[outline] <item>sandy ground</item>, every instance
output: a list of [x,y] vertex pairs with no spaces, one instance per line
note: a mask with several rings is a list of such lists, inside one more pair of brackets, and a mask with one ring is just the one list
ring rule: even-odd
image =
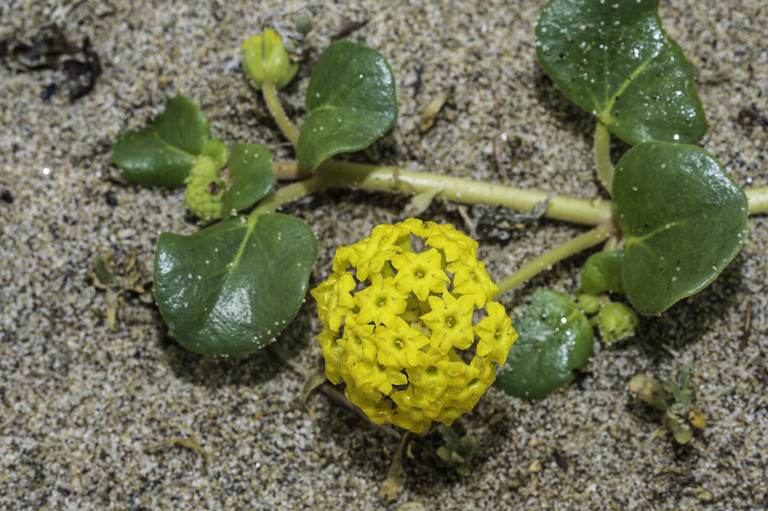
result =
[[[263,105],[235,65],[240,43],[267,14],[299,3],[205,0],[186,2],[86,0],[69,12],[64,28],[74,42],[89,35],[104,67],[94,92],[70,105],[63,72],[26,72],[0,65],[0,474],[0,509],[378,509],[378,491],[398,443],[320,394],[301,404],[302,378],[267,349],[244,357],[220,359],[195,356],[167,337],[157,310],[132,299],[120,308],[118,332],[108,330],[106,294],[91,285],[92,258],[113,249],[117,265],[137,253],[139,268],[149,273],[159,232],[192,232],[197,228],[182,207],[183,193],[136,189],[109,180],[120,172],[110,161],[111,142],[119,131],[144,125],[177,92],[193,98],[210,117],[214,134],[229,142],[264,143],[279,159],[292,156]],[[435,456],[440,435],[411,441],[405,492],[389,509],[524,509],[577,510],[768,509],[767,290],[768,218],[752,216],[745,248],[713,285],[657,318],[643,318],[638,338],[610,349],[598,344],[579,382],[541,401],[527,404],[491,388],[474,411],[456,423],[485,447],[464,478]],[[591,161],[594,121],[563,98],[536,64],[533,27],[543,2],[453,1],[423,3],[393,0],[381,11],[371,2],[325,4],[317,17],[306,64],[281,96],[290,117],[300,121],[310,65],[346,24],[371,18],[348,38],[360,37],[387,57],[396,75],[400,115],[395,128],[361,159],[590,198],[599,196]],[[663,0],[661,10],[665,26],[691,59],[712,129],[703,142],[741,186],[768,185],[768,59],[764,33],[768,12],[762,0]],[[327,276],[334,249],[366,235],[375,224],[403,220],[407,197],[346,191],[326,193],[285,209],[310,223],[321,247],[311,284]],[[667,439],[650,440],[659,418],[631,399],[625,387],[630,376],[644,371],[669,381],[684,362],[695,366],[708,428],[684,448]],[[491,276],[504,277],[536,255],[585,229],[543,220],[505,241],[478,239]],[[278,341],[294,362],[315,368],[320,362],[314,304],[308,302]],[[7,0],[0,5],[0,40],[27,41],[47,22],[43,1]],[[534,287],[547,286],[567,292],[574,290],[585,255],[558,265],[500,301],[514,309]],[[420,115],[434,96],[449,91],[452,97],[428,134],[418,132]],[[424,216],[467,229],[454,205],[438,202]],[[211,455],[209,460],[195,451],[162,443],[177,437],[192,437]],[[746,310],[751,303],[751,337],[741,350]],[[60,87],[48,100],[40,96],[51,83]],[[492,140],[501,135],[497,162]]]

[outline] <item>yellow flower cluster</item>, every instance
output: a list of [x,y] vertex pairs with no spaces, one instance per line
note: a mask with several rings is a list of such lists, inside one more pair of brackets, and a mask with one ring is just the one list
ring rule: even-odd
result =
[[[502,305],[491,300],[499,290],[476,257],[477,243],[451,226],[409,219],[399,224],[375,226],[371,236],[351,246],[338,248],[333,264],[333,272],[327,280],[311,292],[318,304],[319,316],[325,327],[319,338],[326,364],[326,374],[331,383],[346,383],[345,395],[377,424],[391,423],[416,433],[424,431],[435,420],[450,426],[459,415],[471,410],[495,378],[496,364],[503,364],[517,335]],[[424,251],[413,251],[411,239],[422,239]],[[485,308],[485,318],[473,323],[475,311]]]

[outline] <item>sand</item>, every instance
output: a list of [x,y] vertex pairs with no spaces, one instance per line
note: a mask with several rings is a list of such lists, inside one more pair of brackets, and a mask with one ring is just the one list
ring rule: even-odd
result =
[[[78,2],[64,19],[65,32],[77,43],[89,36],[104,68],[93,92],[70,104],[62,71],[23,72],[8,64],[0,67],[0,509],[379,509],[379,490],[398,443],[320,393],[302,403],[303,378],[268,349],[242,357],[208,358],[187,351],[170,338],[157,309],[132,297],[119,306],[117,332],[107,326],[108,295],[92,285],[92,259],[113,250],[116,270],[132,255],[137,255],[137,271],[150,277],[156,239],[161,232],[193,233],[198,227],[181,206],[184,194],[119,185],[109,152],[116,133],[148,123],[174,94],[185,94],[199,104],[211,120],[213,133],[228,143],[253,142],[270,147],[276,159],[292,158],[292,151],[236,65],[240,43],[268,13],[302,4],[252,1],[126,2]],[[610,348],[598,343],[579,381],[538,402],[522,402],[492,387],[473,412],[456,422],[484,448],[462,477],[434,454],[443,441],[438,434],[409,440],[405,490],[389,509],[524,509],[577,510],[768,509],[768,361],[768,298],[768,217],[750,217],[746,246],[713,285],[658,317],[642,318],[637,338]],[[595,121],[567,101],[535,62],[534,22],[544,2],[454,1],[420,3],[394,0],[382,10],[373,2],[324,4],[315,18],[310,49],[295,81],[280,94],[289,116],[296,122],[304,116],[303,97],[312,61],[348,23],[370,20],[346,37],[362,39],[387,57],[396,75],[400,113],[394,130],[357,159],[587,198],[605,197],[595,183],[591,150]],[[741,186],[768,186],[768,59],[764,34],[768,13],[762,0],[663,1],[661,19],[695,67],[698,89],[712,127],[702,145],[719,158],[732,178]],[[311,285],[326,277],[335,247],[361,239],[375,224],[403,220],[408,196],[332,190],[284,209],[311,225],[320,243]],[[630,397],[625,384],[638,371],[670,381],[684,364],[693,364],[708,428],[683,448],[668,438],[650,439],[660,418]],[[581,227],[544,219],[502,241],[480,237],[480,254],[492,276],[500,279],[547,249],[586,230]],[[321,365],[315,306],[310,299],[278,341],[293,363],[313,369]],[[0,5],[0,40],[28,41],[47,21],[44,2],[13,0]],[[553,267],[500,301],[513,311],[530,291],[541,286],[573,292],[586,253]],[[437,200],[423,217],[468,229],[455,205]],[[435,96],[448,92],[451,96],[427,134],[419,131],[420,115]],[[207,455],[168,441],[191,437]],[[751,308],[751,336],[741,350],[747,307]],[[48,100],[40,96],[51,83],[60,85]],[[627,148],[616,143],[615,158]]]

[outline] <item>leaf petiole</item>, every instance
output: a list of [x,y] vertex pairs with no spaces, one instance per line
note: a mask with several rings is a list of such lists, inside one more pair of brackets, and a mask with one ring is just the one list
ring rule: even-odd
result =
[[277,96],[277,89],[275,83],[269,81],[265,81],[262,86],[262,92],[268,109],[270,113],[287,139],[295,146],[298,140],[299,136],[298,130],[288,118]]
[[605,125],[601,121],[597,121],[594,142],[594,156],[598,179],[610,196],[612,193],[612,187],[613,177],[615,169],[610,159],[610,133]]

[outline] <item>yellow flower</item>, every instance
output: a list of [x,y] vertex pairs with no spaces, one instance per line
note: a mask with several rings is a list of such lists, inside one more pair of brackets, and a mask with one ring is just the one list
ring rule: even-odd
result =
[[474,333],[472,325],[474,302],[473,296],[461,296],[457,299],[447,291],[442,294],[442,298],[435,296],[429,296],[429,303],[431,311],[421,317],[422,321],[433,333],[432,338],[439,343],[441,354],[446,353],[453,347],[464,350],[469,348],[474,340]]
[[384,323],[389,325],[394,323],[397,316],[405,311],[407,304],[407,294],[397,290],[392,277],[383,277],[379,274],[373,274],[372,279],[372,284],[364,289],[356,293],[354,297],[354,302],[360,310],[355,317],[358,324],[372,322],[377,325]]
[[[516,336],[502,305],[491,301],[497,290],[481,262],[476,259],[477,243],[450,226],[410,219],[398,224],[377,226],[369,237],[351,246],[338,248],[333,264],[333,274],[312,293],[318,303],[318,314],[325,327],[319,338],[326,365],[326,375],[332,383],[346,383],[345,395],[376,423],[396,425],[417,433],[426,430],[434,420],[450,425],[458,416],[471,410],[495,378],[496,364],[503,363]],[[430,248],[414,253],[411,237],[418,237]],[[475,325],[473,321],[475,311],[485,309],[487,316]]]
[[476,307],[481,307],[483,303],[493,298],[498,292],[498,287],[493,282],[485,269],[484,263],[480,261],[474,261],[472,265],[462,260],[458,260],[448,265],[447,271],[454,273],[454,277],[453,281],[454,287],[453,292],[459,294],[473,296]]
[[335,331],[339,331],[343,317],[348,314],[355,305],[354,299],[350,293],[355,287],[356,283],[351,273],[348,272],[341,275],[334,273],[323,283],[311,292],[318,304],[318,310],[320,318],[323,323],[327,324]]
[[507,316],[503,306],[495,302],[491,302],[486,305],[488,316],[479,322],[475,328],[475,332],[479,338],[476,352],[478,356],[488,356],[490,360],[501,365],[505,363],[508,352],[518,335],[512,326],[511,319]]
[[456,230],[451,224],[439,225],[428,221],[428,225],[430,233],[426,241],[427,245],[434,247],[445,252],[446,262],[452,262],[459,259],[476,259],[477,242]]
[[411,291],[420,301],[425,301],[431,292],[440,293],[447,289],[446,284],[450,279],[440,266],[441,256],[435,248],[419,254],[408,252],[395,255],[392,259],[392,266],[398,270],[395,282],[398,289]]
[[397,317],[392,327],[381,325],[374,328],[373,336],[377,338],[378,352],[377,359],[380,364],[400,370],[404,368],[415,367],[422,363],[426,356],[422,349],[430,344],[430,339],[419,331],[411,327],[402,318]]

